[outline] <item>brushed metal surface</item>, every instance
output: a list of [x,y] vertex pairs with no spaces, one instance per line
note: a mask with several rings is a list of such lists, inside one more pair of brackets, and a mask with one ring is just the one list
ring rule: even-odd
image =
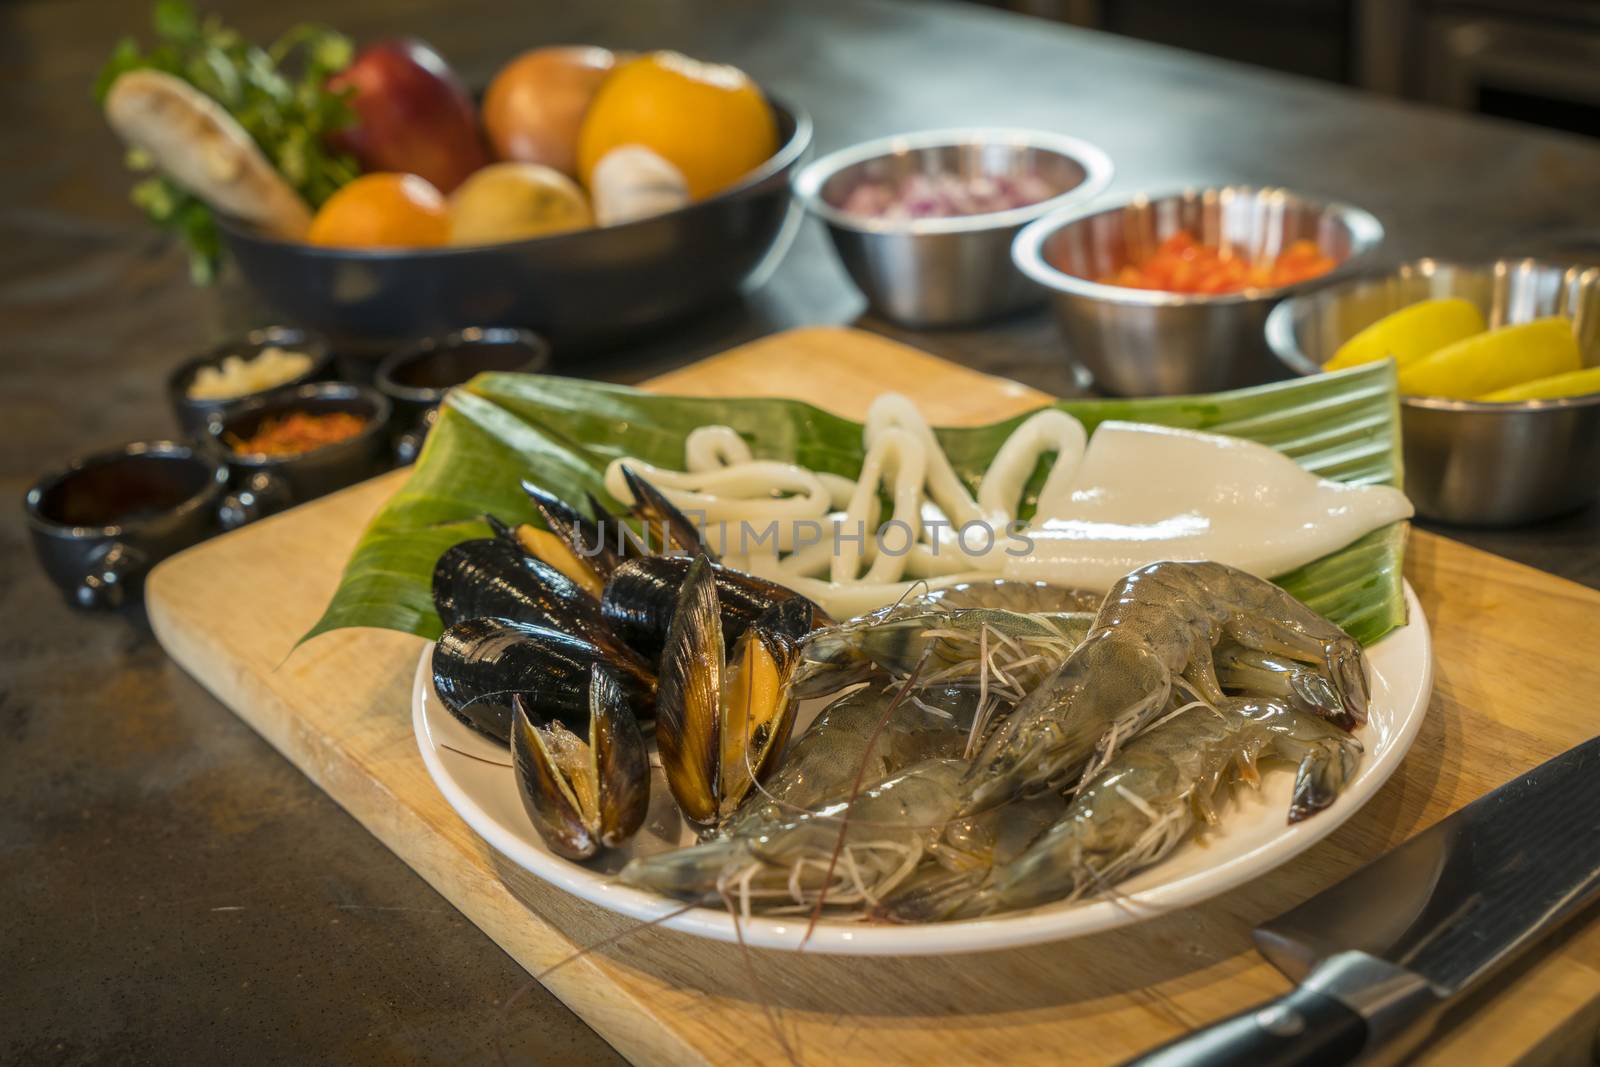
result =
[[[1600,498],[1600,395],[1511,404],[1495,404],[1421,397],[1401,398],[1407,493],[1423,516],[1448,522],[1484,525],[1511,525],[1555,516],[1581,508]],[[1422,259],[1282,301],[1266,319],[1268,346],[1285,366],[1301,374],[1318,373],[1345,340],[1385,315],[1421,300],[1449,297],[1465,298],[1481,308],[1491,328],[1554,315],[1572,317],[1586,365],[1600,365],[1600,267],[1551,263],[1530,259],[1467,263]]]

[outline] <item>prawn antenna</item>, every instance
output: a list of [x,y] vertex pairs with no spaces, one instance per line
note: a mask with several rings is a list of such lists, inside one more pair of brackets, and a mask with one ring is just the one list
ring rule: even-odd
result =
[[441,743],[439,747],[454,754],[494,766],[511,769],[512,764],[508,762],[503,762],[474,754],[447,744]]
[[501,1008],[498,1031],[492,1039],[497,1059],[503,1067],[509,1067],[502,1041],[504,1032],[509,1029],[510,1013],[517,1003],[536,987],[542,985],[544,979],[554,972],[573,962],[622,939],[686,913],[693,908],[694,904],[686,904],[652,919],[632,924],[617,932],[580,948],[548,967],[532,975],[530,980],[509,997]]
[[802,951],[814,932],[826,901],[828,885],[832,882],[846,838],[851,813],[863,786],[868,759],[875,748],[878,740],[896,710],[912,690],[931,652],[931,648],[925,650],[893,699],[888,703],[869,737],[865,750],[867,755],[857,769],[848,798],[840,819],[838,832],[817,899],[811,911],[806,930],[799,946]]
[[740,915],[728,893],[725,885],[719,884],[718,890],[731,919],[736,939],[747,974],[773,1036],[792,1067],[803,1067],[798,1055],[783,1030],[777,1013],[770,1000],[747,943],[744,938]]

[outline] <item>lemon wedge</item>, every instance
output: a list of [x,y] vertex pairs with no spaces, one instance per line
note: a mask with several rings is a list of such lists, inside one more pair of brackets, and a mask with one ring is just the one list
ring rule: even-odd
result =
[[1505,327],[1460,340],[1400,369],[1399,384],[1402,394],[1469,399],[1534,380],[1580,370],[1581,357],[1570,320],[1558,316]]
[[1428,300],[1407,306],[1371,324],[1344,343],[1323,369],[1331,371],[1381,360],[1392,355],[1402,368],[1448,345],[1485,331],[1488,326],[1481,312],[1474,304],[1460,297]]
[[1541,378],[1488,393],[1478,399],[1490,402],[1514,402],[1530,400],[1551,399],[1600,393],[1600,367],[1591,367],[1585,369]]

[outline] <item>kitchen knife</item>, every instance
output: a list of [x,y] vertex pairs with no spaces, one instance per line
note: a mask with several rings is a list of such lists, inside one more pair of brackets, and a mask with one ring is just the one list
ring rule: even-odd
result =
[[1425,1040],[1446,1003],[1484,978],[1600,895],[1600,737],[1593,738],[1489,793],[1255,932],[1261,954],[1300,985],[1287,995],[1167,1044],[1130,1062],[1129,1067],[1201,1067],[1341,1064],[1397,1061]]

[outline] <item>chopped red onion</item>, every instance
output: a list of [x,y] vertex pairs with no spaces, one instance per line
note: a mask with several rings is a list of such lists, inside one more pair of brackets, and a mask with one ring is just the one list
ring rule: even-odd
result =
[[1034,204],[1050,198],[1057,193],[1039,175],[1031,173],[1015,177],[1007,175],[970,175],[913,173],[897,181],[869,180],[855,185],[840,207],[847,213],[885,220],[902,220],[968,216],[1000,212]]

